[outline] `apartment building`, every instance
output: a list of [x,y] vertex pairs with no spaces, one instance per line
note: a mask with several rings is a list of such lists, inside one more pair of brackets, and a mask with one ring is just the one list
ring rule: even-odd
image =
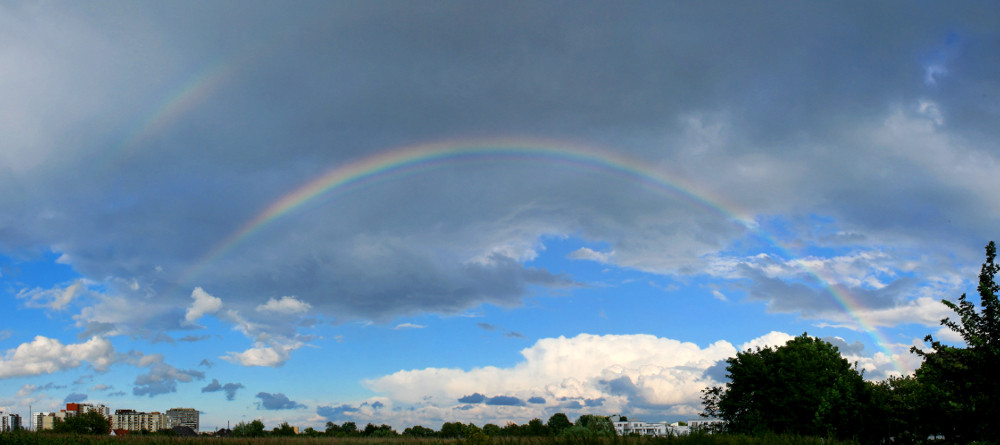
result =
[[159,412],[154,412],[150,413],[144,412],[140,412],[130,409],[117,409],[112,417],[112,429],[118,430],[141,431],[156,431],[170,427],[168,422],[167,415]]
[[182,426],[190,428],[195,432],[199,432],[199,410],[192,408],[173,408],[166,411],[166,415],[168,419],[169,427]]
[[9,413],[5,413],[2,411],[0,411],[0,432],[8,432],[23,429],[22,420],[20,414]]

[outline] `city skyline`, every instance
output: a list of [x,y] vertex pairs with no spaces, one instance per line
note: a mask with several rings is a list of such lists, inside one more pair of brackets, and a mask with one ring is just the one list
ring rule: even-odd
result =
[[782,2],[415,2],[113,1],[97,3],[4,2],[0,7],[0,382],[0,412],[53,411],[69,403],[100,403],[147,412],[170,407],[198,406],[203,430],[252,420],[320,429],[327,422],[439,428],[443,422],[518,424],[555,414],[618,414],[650,422],[692,420],[700,410],[701,389],[725,383],[725,360],[748,348],[782,344],[802,332],[830,341],[872,381],[912,372],[922,361],[908,350],[929,334],[948,343],[962,341],[939,323],[951,313],[940,301],[974,293],[986,243],[999,237],[994,222],[1000,219],[1000,107],[1000,9],[969,2],[792,3]]

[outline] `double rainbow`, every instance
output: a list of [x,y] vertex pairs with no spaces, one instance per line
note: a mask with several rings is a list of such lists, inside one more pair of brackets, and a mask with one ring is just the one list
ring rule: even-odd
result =
[[[411,171],[470,161],[518,161],[559,164],[597,171],[638,183],[644,186],[694,203],[716,213],[765,240],[786,258],[793,258],[788,249],[759,229],[757,225],[734,206],[689,183],[670,177],[638,160],[614,153],[557,141],[514,139],[492,139],[487,140],[453,141],[408,146],[386,151],[334,167],[273,202],[206,253],[182,278],[181,284],[189,283],[208,265],[271,223],[321,197],[372,181],[388,179]],[[897,372],[903,373],[902,367],[889,348],[889,344],[876,327],[860,316],[862,307],[849,292],[804,266],[800,266],[803,272],[816,282],[871,336],[877,346],[891,361]]]

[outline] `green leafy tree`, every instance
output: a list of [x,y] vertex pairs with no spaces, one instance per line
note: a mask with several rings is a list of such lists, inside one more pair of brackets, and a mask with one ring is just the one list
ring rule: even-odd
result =
[[986,247],[986,259],[981,268],[977,289],[980,299],[978,307],[962,293],[957,302],[946,300],[941,301],[956,314],[958,319],[945,318],[940,323],[961,336],[965,344],[964,348],[942,344],[929,335],[924,340],[930,344],[931,351],[925,352],[913,347],[911,351],[923,357],[924,361],[916,374],[926,390],[926,396],[935,405],[940,414],[936,427],[951,440],[962,442],[980,440],[1000,443],[1000,422],[995,421],[1000,415],[1000,382],[995,375],[1000,366],[1000,302],[997,295],[1000,287],[994,279],[1000,268],[996,261],[996,245],[991,240]]
[[329,436],[336,436],[342,432],[341,426],[329,420],[325,425],[324,435]]
[[343,423],[340,428],[342,433],[347,436],[355,436],[359,434],[356,424],[353,422],[348,421]]
[[541,420],[537,418],[533,418],[528,422],[526,430],[526,435],[533,436],[544,436],[548,435],[549,429]]
[[308,437],[317,437],[323,435],[323,433],[319,431],[318,431],[311,427],[307,427],[303,432],[304,435]]
[[871,406],[871,390],[864,381],[862,375],[843,358],[836,347],[827,342],[803,334],[776,348],[759,348],[742,352],[727,360],[728,382],[724,390],[718,391],[717,410],[731,432],[750,434],[774,433],[857,438],[865,433],[866,418]]
[[570,428],[573,425],[569,420],[565,413],[554,413],[549,419],[546,425],[551,433],[555,435],[559,435],[563,430]]
[[90,411],[83,414],[69,416],[62,420],[58,419],[53,426],[53,431],[58,433],[105,435],[109,434],[111,427],[111,421],[98,412],[94,411]]
[[265,436],[265,427],[262,421],[258,419],[256,419],[248,423],[246,422],[239,422],[232,430],[232,437],[261,437]]
[[440,432],[440,436],[444,438],[456,438],[463,437],[466,431],[466,426],[460,422],[445,422],[442,426]]
[[427,437],[433,437],[436,435],[436,431],[432,429],[424,427],[420,425],[417,425],[406,428],[401,435],[420,438]]
[[294,428],[287,423],[289,422],[283,422],[277,427],[272,430],[272,434],[276,436],[293,436],[296,434]]
[[502,435],[502,430],[498,425],[490,423],[486,423],[482,428],[483,433],[490,437],[496,437]]
[[586,428],[591,431],[597,436],[614,436],[615,432],[614,427],[609,417],[586,414],[579,417],[575,425]]

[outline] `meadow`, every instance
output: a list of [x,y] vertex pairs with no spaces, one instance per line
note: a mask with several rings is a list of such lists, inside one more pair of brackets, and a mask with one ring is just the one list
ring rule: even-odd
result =
[[390,438],[356,437],[349,438],[305,437],[222,438],[209,436],[195,437],[141,436],[118,437],[63,434],[40,434],[24,432],[0,434],[0,445],[68,445],[72,444],[97,445],[159,444],[166,445],[236,445],[240,444],[255,445],[275,445],[284,444],[307,445],[822,445],[848,444],[853,442],[840,442],[822,438],[785,435],[748,436],[742,435],[718,434],[713,435],[697,434],[685,436],[651,437],[622,436],[598,438],[542,437],[503,437],[464,439],[420,438],[394,437]]

